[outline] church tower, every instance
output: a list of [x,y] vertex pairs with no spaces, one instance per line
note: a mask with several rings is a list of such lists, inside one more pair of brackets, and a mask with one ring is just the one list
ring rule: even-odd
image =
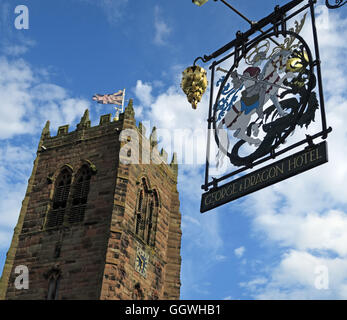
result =
[[[59,127],[57,135],[51,137],[48,121],[42,133],[27,190],[4,268],[0,284],[0,299],[180,299],[180,275],[181,215],[179,209],[179,197],[177,189],[177,161],[174,153],[171,163],[167,164],[167,154],[163,149],[158,153],[156,131],[154,127],[149,139],[145,138],[145,129],[142,124],[136,125],[132,99],[118,120],[111,121],[111,115],[101,116],[99,125],[92,127],[87,109],[75,131],[69,132],[68,125]],[[24,265],[28,271],[28,289],[16,289],[17,268]]]

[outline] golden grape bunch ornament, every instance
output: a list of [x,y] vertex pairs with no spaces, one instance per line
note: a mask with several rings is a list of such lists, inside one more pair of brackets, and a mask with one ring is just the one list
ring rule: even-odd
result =
[[197,108],[197,104],[201,101],[202,96],[206,90],[208,82],[207,79],[207,73],[202,67],[194,65],[187,68],[182,72],[182,76],[181,87],[186,95],[189,102],[192,106],[193,110]]

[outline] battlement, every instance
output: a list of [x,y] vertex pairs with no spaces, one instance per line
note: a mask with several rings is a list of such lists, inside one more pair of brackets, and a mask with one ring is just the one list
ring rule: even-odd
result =
[[133,163],[144,164],[162,164],[167,165],[176,177],[178,172],[177,155],[174,151],[170,163],[168,160],[168,153],[162,148],[158,151],[158,140],[156,127],[153,127],[149,138],[146,137],[146,127],[140,122],[136,126],[135,113],[133,107],[133,101],[131,98],[124,112],[119,115],[119,119],[113,119],[111,114],[100,115],[99,125],[91,126],[88,108],[84,113],[80,121],[77,125],[75,130],[69,132],[69,124],[59,126],[55,136],[51,136],[50,131],[50,121],[47,121],[41,135],[38,152],[46,152],[55,149],[74,145],[91,140],[100,139],[109,136],[117,136],[117,140],[121,142],[121,147],[132,149],[128,154],[133,154],[134,150],[138,151],[138,155]]

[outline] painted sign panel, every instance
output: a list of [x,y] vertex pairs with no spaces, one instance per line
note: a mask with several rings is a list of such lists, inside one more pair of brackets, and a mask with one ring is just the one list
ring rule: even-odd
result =
[[286,179],[325,163],[328,161],[327,150],[327,143],[324,141],[321,143],[308,147],[301,151],[248,174],[232,181],[224,185],[210,190],[202,195],[201,207],[200,211],[205,212],[226,203],[234,200],[258,190]]

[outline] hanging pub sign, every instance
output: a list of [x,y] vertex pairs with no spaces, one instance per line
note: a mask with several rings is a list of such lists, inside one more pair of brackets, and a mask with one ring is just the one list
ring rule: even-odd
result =
[[[293,0],[282,6],[277,6],[270,15],[257,22],[250,22],[251,28],[243,33],[237,32],[235,39],[210,55],[197,58],[192,66],[184,71],[181,86],[195,110],[207,86],[206,71],[195,63],[201,59],[205,63],[213,60],[210,68],[210,101],[209,108],[206,168],[200,212],[204,212],[263,188],[313,168],[327,162],[327,144],[325,140],[332,129],[327,127],[325,111],[318,41],[315,20],[315,1],[307,0]],[[217,169],[228,163],[228,172],[221,176],[211,176],[210,171],[212,158]],[[225,1],[221,1],[240,14]],[[306,40],[303,34],[311,37]]]

